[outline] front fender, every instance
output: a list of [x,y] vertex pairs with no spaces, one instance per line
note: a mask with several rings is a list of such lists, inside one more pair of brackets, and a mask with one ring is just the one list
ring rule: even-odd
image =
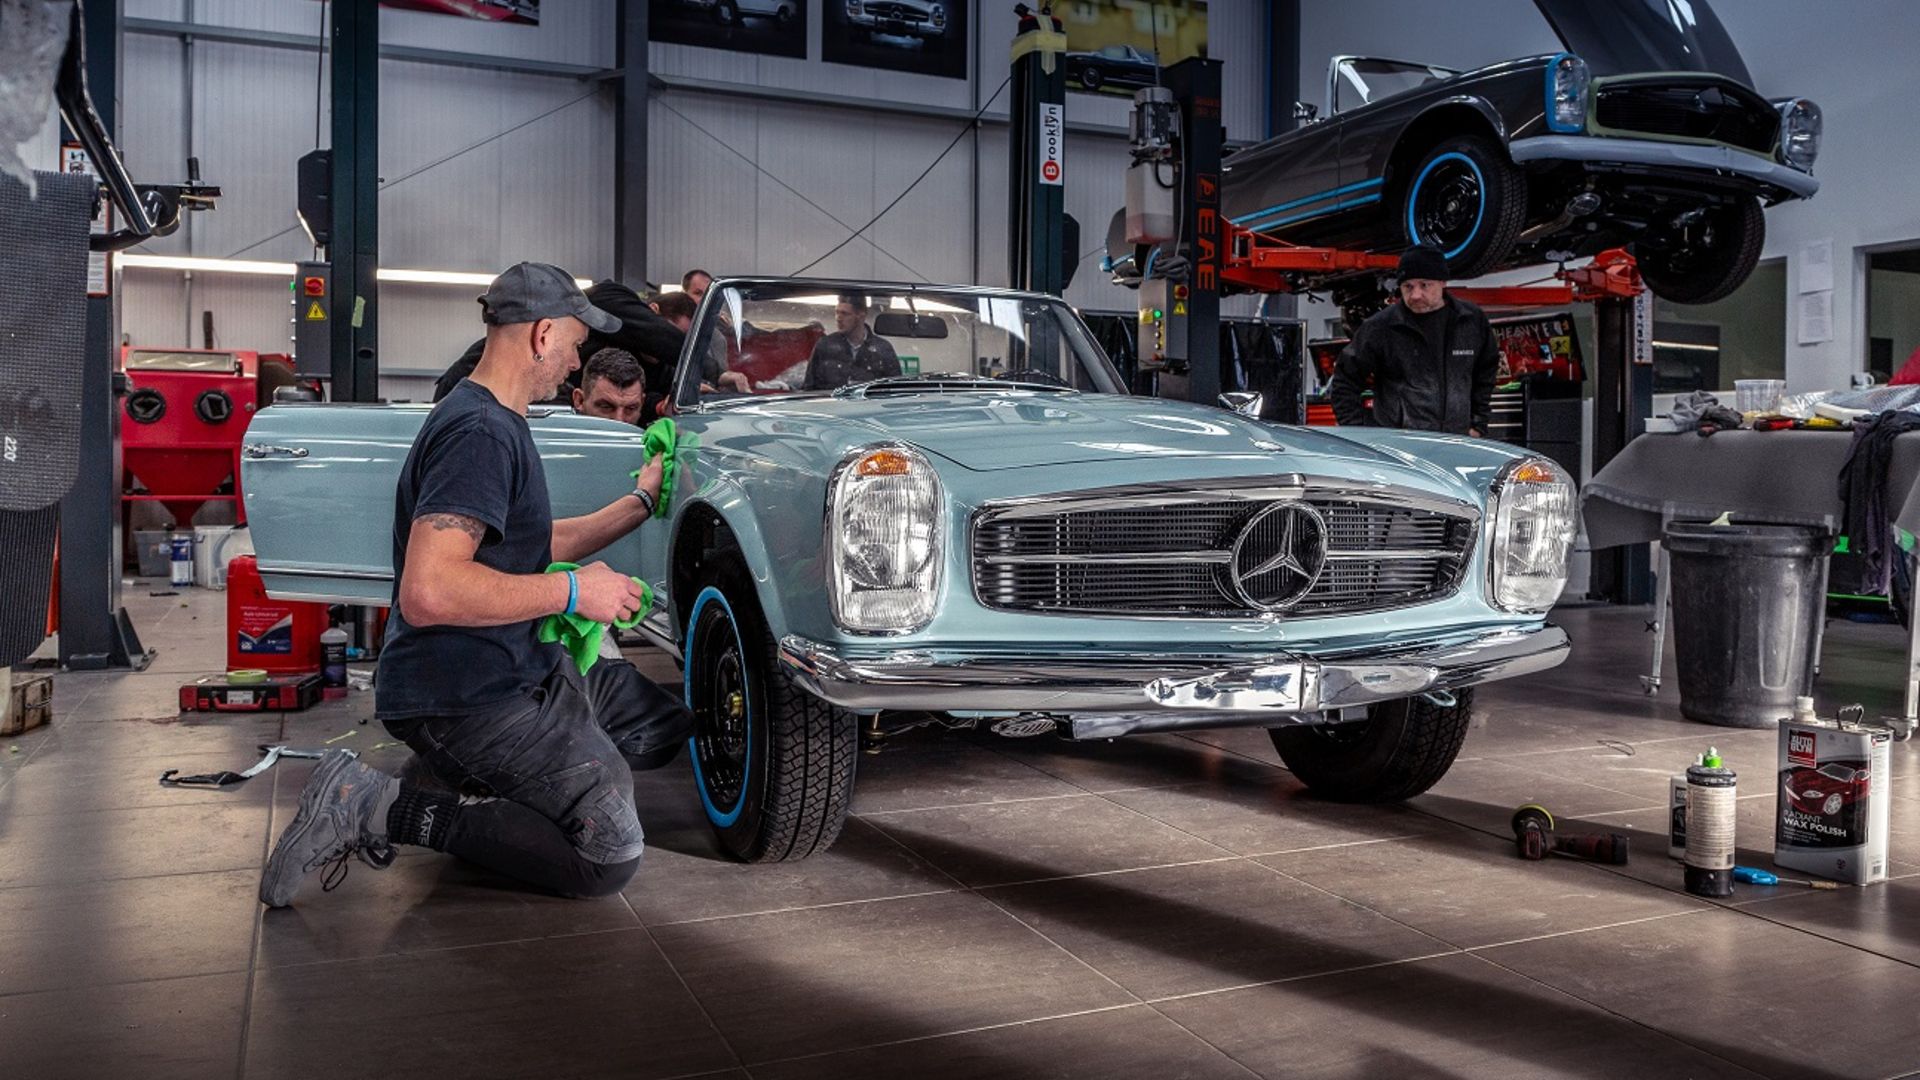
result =
[[[693,568],[719,531],[739,554],[751,580],[760,610],[776,640],[784,634],[798,632],[821,633],[832,627],[821,567],[821,520],[817,513],[800,522],[768,522],[745,486],[733,476],[720,476],[703,485],[677,516],[668,557],[667,591],[676,639],[684,636],[684,622],[704,581]],[[772,503],[774,513],[783,511],[784,502]]]

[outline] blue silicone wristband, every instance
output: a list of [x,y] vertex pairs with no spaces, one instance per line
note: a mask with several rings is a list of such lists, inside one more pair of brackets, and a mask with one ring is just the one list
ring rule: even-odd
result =
[[578,598],[578,582],[576,573],[572,571],[566,571],[569,588],[569,598],[563,614],[570,615],[575,614]]

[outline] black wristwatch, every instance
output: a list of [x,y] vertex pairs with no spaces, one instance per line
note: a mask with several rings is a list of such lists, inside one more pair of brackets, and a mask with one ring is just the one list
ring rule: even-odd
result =
[[657,499],[645,489],[636,487],[630,494],[641,502],[649,517],[654,516],[657,509]]

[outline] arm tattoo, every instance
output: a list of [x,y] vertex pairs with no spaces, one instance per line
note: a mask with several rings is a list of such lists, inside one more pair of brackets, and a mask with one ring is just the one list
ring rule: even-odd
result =
[[478,543],[484,539],[487,527],[481,522],[468,516],[449,513],[426,514],[422,519],[436,530],[458,530],[468,535]]

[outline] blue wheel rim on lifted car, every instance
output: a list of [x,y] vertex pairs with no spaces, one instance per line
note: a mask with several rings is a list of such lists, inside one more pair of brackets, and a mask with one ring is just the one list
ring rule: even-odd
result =
[[736,655],[740,661],[740,691],[742,698],[744,737],[739,788],[730,809],[724,811],[715,805],[701,764],[700,735],[698,731],[688,739],[688,752],[693,764],[696,786],[704,809],[711,823],[716,827],[725,828],[735,824],[743,811],[751,774],[752,752],[752,731],[751,698],[745,649],[736,619],[724,594],[716,587],[708,586],[698,595],[687,624],[689,653],[683,666],[683,694],[690,710],[696,708],[694,681],[695,669],[702,666],[692,651],[699,646],[697,634],[703,609],[710,603],[717,603],[726,614],[728,628],[732,634]]
[[1442,165],[1451,162],[1461,162],[1471,174],[1477,198],[1472,226],[1457,244],[1442,254],[1449,260],[1458,257],[1476,238],[1484,218],[1487,196],[1484,177],[1478,165],[1468,155],[1458,152],[1450,152],[1436,157],[1423,168],[1411,186],[1407,200],[1407,233],[1412,243],[1437,243],[1438,238],[1423,235],[1416,220],[1422,190],[1430,176]]

